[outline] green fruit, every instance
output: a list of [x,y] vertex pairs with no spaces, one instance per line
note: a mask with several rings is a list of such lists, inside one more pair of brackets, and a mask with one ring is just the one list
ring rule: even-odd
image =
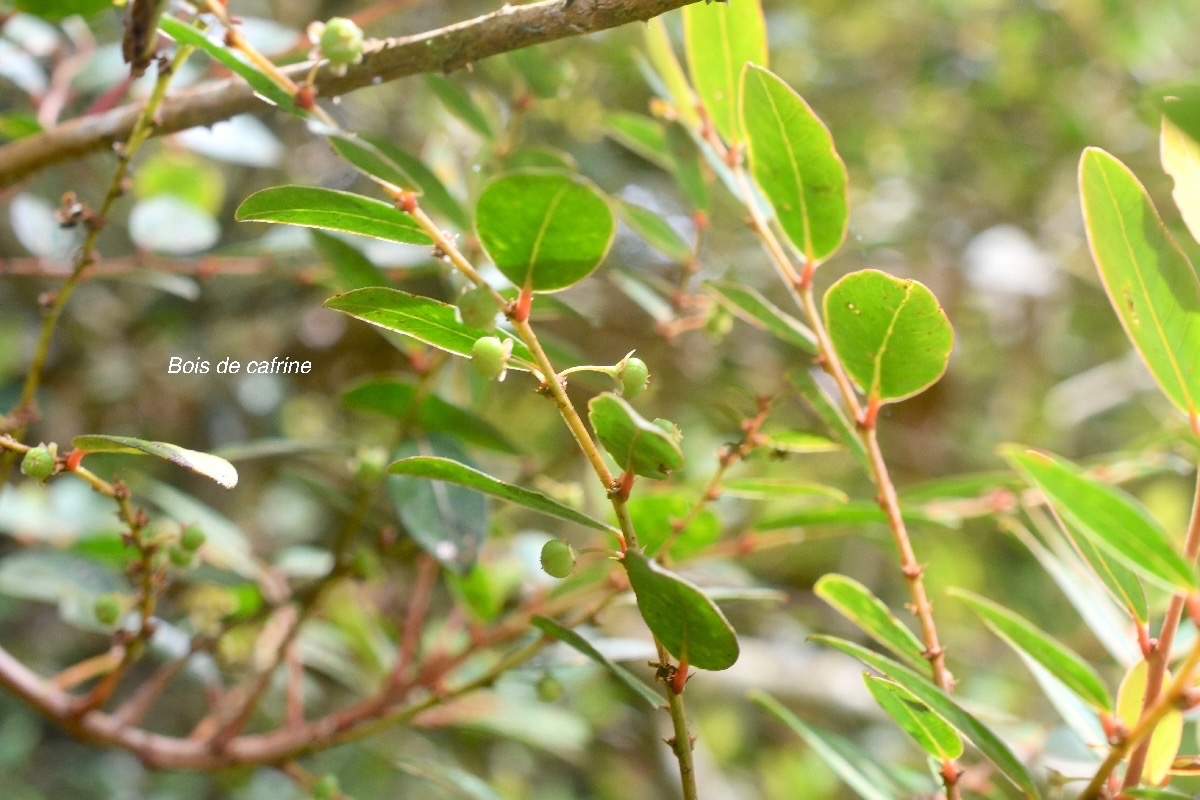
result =
[[546,673],[541,676],[536,685],[538,696],[541,701],[547,703],[553,703],[558,701],[564,696],[564,688],[561,682],[551,674]]
[[169,549],[168,553],[171,563],[178,567],[189,567],[193,562],[194,556],[194,552],[179,548],[173,547]]
[[120,596],[112,593],[98,595],[94,600],[93,613],[98,622],[106,626],[111,626],[117,623],[121,616],[124,609],[122,600]]
[[184,551],[191,553],[198,551],[204,544],[206,540],[206,535],[202,529],[197,525],[192,524],[186,527],[182,530],[179,538],[180,545]]
[[496,326],[496,318],[499,308],[488,287],[475,287],[463,293],[458,300],[458,307],[460,316],[464,324],[470,327],[488,331],[494,330]]
[[618,365],[617,378],[622,396],[629,398],[634,398],[643,392],[648,384],[650,375],[648,367],[641,359],[634,357],[628,357]]
[[320,37],[319,44],[321,55],[335,65],[342,66],[358,62],[362,57],[364,38],[362,30],[351,20],[335,16],[326,23]]
[[313,782],[311,789],[313,797],[317,800],[332,800],[340,794],[340,787],[336,776],[330,773],[322,776]]
[[54,472],[56,458],[49,448],[45,446],[38,446],[27,451],[21,463],[21,472],[27,476],[43,482],[47,480]]
[[501,341],[497,336],[482,337],[475,342],[472,348],[472,365],[479,374],[487,378],[495,378],[502,377],[506,370],[508,358],[512,349],[511,341]]
[[574,571],[576,560],[574,552],[570,545],[560,539],[551,539],[544,544],[540,556],[540,562],[543,570],[552,577],[560,579],[566,578]]

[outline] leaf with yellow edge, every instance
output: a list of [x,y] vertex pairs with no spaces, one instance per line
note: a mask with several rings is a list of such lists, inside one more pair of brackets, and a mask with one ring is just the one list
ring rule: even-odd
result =
[[1200,242],[1200,143],[1165,116],[1162,120],[1160,143],[1160,156],[1164,171],[1174,179],[1173,199],[1193,238]]
[[[1148,784],[1158,784],[1167,776],[1181,745],[1184,723],[1182,713],[1178,710],[1172,709],[1158,724],[1151,736],[1142,779]],[[1117,715],[1127,729],[1133,729],[1141,715],[1148,671],[1147,663],[1140,659],[1126,674],[1119,687],[1116,707]],[[1169,672],[1164,675],[1164,685],[1169,685],[1172,679]]]

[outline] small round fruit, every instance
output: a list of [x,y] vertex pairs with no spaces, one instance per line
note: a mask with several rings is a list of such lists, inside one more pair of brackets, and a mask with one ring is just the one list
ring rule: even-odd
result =
[[192,524],[187,526],[182,530],[179,538],[179,542],[182,549],[190,553],[194,553],[200,549],[206,541],[206,534],[198,525]]
[[574,571],[576,560],[575,554],[570,545],[560,539],[551,539],[544,544],[540,555],[540,562],[543,570],[552,577],[560,579],[566,578]]
[[311,789],[313,797],[317,800],[334,800],[340,793],[340,787],[336,776],[330,773],[322,776],[313,782]]
[[619,366],[617,376],[620,386],[622,395],[629,398],[638,397],[646,388],[650,378],[649,370],[645,362],[639,358],[631,357],[624,360]]
[[319,40],[320,54],[334,65],[343,66],[355,63],[361,59],[364,40],[363,32],[352,20],[336,16],[326,23]]
[[186,550],[182,548],[172,547],[168,551],[169,558],[174,565],[182,568],[191,566],[195,555],[193,551]]
[[53,474],[56,458],[47,446],[38,446],[28,450],[22,460],[21,467],[22,473],[33,479],[44,482]]
[[496,318],[499,308],[488,287],[476,287],[463,292],[458,301],[458,306],[460,317],[465,325],[486,331],[493,331],[496,326]]
[[113,592],[96,596],[93,606],[93,613],[98,622],[105,626],[112,626],[118,622],[124,610],[121,598]]
[[563,696],[565,691],[561,682],[551,674],[545,673],[539,679],[536,685],[538,696],[541,701],[547,703],[554,703],[560,700]]
[[497,336],[480,337],[472,346],[472,365],[479,374],[487,378],[499,378],[506,372],[508,358],[512,349],[511,341],[501,341]]

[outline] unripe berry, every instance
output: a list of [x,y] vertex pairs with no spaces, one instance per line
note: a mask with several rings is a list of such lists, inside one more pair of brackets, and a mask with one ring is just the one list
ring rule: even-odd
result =
[[198,551],[204,544],[206,540],[206,533],[197,525],[193,524],[187,526],[182,530],[179,538],[179,542],[182,549],[190,553]]
[[194,558],[194,552],[181,548],[173,547],[168,550],[169,559],[175,566],[183,568],[191,566]]
[[51,449],[43,445],[29,449],[22,460],[21,467],[22,473],[29,477],[44,483],[53,473],[56,459]]
[[647,365],[640,358],[628,357],[619,364],[616,376],[622,395],[628,398],[635,398],[644,391],[648,384],[650,375]]
[[311,789],[313,797],[317,800],[332,800],[340,794],[340,788],[339,783],[335,775],[330,773],[322,776],[313,782]]
[[547,703],[552,703],[556,702],[562,698],[564,694],[564,688],[561,682],[551,674],[546,673],[541,676],[536,685],[538,696],[541,701]]
[[540,556],[541,567],[551,577],[562,579],[568,577],[574,571],[576,560],[574,552],[570,545],[560,539],[550,539],[543,546]]
[[460,317],[465,325],[487,331],[493,331],[496,326],[496,318],[499,308],[489,289],[485,287],[475,287],[463,293],[458,300],[458,306]]
[[93,606],[93,613],[98,622],[105,626],[112,626],[118,622],[124,609],[122,599],[113,592],[96,596]]
[[351,20],[336,16],[327,22],[320,36],[319,44],[321,55],[337,66],[343,66],[358,62],[362,56],[364,39],[362,30]]
[[474,344],[472,350],[472,365],[479,374],[487,378],[502,378],[507,368],[507,362],[512,350],[512,340],[501,341],[497,336],[480,337]]

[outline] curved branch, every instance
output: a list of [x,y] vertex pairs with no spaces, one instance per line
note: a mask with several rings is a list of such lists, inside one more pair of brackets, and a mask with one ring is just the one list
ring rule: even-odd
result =
[[[317,75],[318,97],[335,97],[365,87],[421,73],[450,72],[490,56],[646,20],[697,0],[546,0],[522,6],[505,6],[496,12],[421,34],[369,42],[362,61],[339,76],[324,68]],[[49,165],[101,151],[128,137],[142,105],[136,102],[96,115],[78,118],[0,148],[0,188],[6,187]],[[199,126],[207,126],[260,107],[262,102],[240,78],[230,78],[205,83],[168,98],[159,112],[155,135],[167,134]],[[312,65],[304,62],[283,70],[293,79],[302,80]]]

